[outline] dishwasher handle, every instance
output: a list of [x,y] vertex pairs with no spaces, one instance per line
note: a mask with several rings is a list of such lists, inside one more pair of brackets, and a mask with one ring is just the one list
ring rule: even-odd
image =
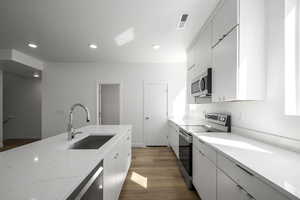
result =
[[98,176],[102,176],[103,175],[102,171],[103,173],[103,167],[99,167],[99,168],[95,173],[88,181],[85,185],[80,191],[76,197],[75,200],[81,200],[82,198],[94,182],[95,181],[100,177]]

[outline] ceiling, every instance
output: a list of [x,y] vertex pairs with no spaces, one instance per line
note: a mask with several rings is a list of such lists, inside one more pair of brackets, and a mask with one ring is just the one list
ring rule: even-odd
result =
[[[13,48],[46,61],[57,62],[93,62],[98,61],[131,62],[180,62],[185,60],[185,50],[197,33],[215,6],[218,0],[20,0],[1,0],[0,13],[0,49],[9,49]],[[190,15],[185,30],[179,30],[176,28],[181,15],[186,13]],[[27,46],[28,42],[36,43],[40,46],[36,49],[32,49]],[[89,49],[88,44],[97,43],[99,47],[95,50]],[[151,47],[155,44],[159,44],[162,47],[156,51]]]

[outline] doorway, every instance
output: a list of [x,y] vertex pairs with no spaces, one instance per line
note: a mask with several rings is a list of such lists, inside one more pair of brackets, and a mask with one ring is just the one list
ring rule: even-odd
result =
[[98,109],[97,120],[99,125],[119,125],[121,122],[121,84],[119,83],[99,83],[98,86],[98,96],[97,94],[98,102]]
[[29,143],[36,141],[41,139],[41,107],[42,103],[41,86],[41,80],[40,73],[34,72],[28,71],[30,72],[17,71],[11,72],[6,69],[3,73],[3,81],[2,79],[3,87],[3,114],[3,119],[2,123],[3,131],[3,142],[4,148],[1,150],[6,150]]
[[167,134],[168,128],[167,130],[168,112],[168,84],[164,82],[160,82],[148,83],[144,82],[144,117],[143,122],[144,120],[144,141],[147,146],[167,146]]

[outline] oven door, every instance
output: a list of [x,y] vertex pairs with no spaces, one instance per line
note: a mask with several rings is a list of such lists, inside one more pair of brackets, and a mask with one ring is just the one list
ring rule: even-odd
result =
[[192,136],[187,133],[183,132],[185,131],[180,130],[179,139],[179,158],[182,165],[185,170],[189,176],[192,176]]

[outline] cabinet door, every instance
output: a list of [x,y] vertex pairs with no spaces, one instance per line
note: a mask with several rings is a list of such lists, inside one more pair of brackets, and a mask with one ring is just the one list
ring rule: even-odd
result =
[[117,200],[118,196],[117,188],[118,184],[117,178],[118,168],[116,161],[115,156],[117,153],[117,151],[110,151],[104,159],[104,169],[103,173],[104,185],[104,192],[103,190],[104,199],[115,200]]
[[170,127],[170,135],[171,147],[173,151],[174,153],[175,151],[175,147],[174,138],[175,138],[174,131],[174,127],[172,127],[174,126]]
[[213,42],[212,44],[213,46],[221,40],[225,35],[229,33],[232,28],[236,26],[239,22],[239,17],[238,19],[239,13],[239,8],[238,3],[239,5],[239,0],[223,0],[222,6],[221,7],[217,12],[213,20]]
[[193,69],[195,68],[192,68],[188,70],[187,73],[187,97],[186,95],[187,104],[194,104],[195,102],[195,100],[191,93],[191,85],[193,77],[194,70]]
[[199,190],[199,194],[202,200],[216,200],[216,193],[217,193],[216,189],[217,185],[216,180],[217,169],[215,165],[210,161],[198,150],[200,152],[199,155],[199,167],[198,174],[199,184],[198,186]]
[[171,141],[172,137],[171,139],[172,135],[172,127],[169,121],[168,126],[168,144],[170,148],[172,145],[172,139]]
[[179,159],[179,131],[176,127],[176,129],[174,129],[174,141],[175,149],[175,153],[178,159]]
[[217,188],[217,192],[218,200],[242,200],[242,195],[243,195],[240,188],[228,177],[222,172],[223,171],[218,170],[217,175],[217,184],[218,184]]
[[208,25],[206,25],[200,34],[199,41],[200,45],[199,50],[199,64],[201,68],[201,71],[203,71],[208,68],[212,66],[212,52],[211,48],[212,44],[211,45],[212,31],[212,26],[210,22]]
[[236,100],[237,96],[237,79],[238,57],[238,42],[237,38],[238,32],[238,28],[236,28],[217,45],[213,50],[213,95],[213,102],[229,101]]
[[199,159],[200,156],[198,151],[194,144],[193,145],[193,169],[192,167],[193,171],[193,176],[192,178],[193,184],[197,192],[200,194],[199,185],[199,175],[200,165],[199,163],[200,159],[199,161],[200,157]]
[[195,47],[192,47],[187,53],[187,68],[189,68],[195,64]]

